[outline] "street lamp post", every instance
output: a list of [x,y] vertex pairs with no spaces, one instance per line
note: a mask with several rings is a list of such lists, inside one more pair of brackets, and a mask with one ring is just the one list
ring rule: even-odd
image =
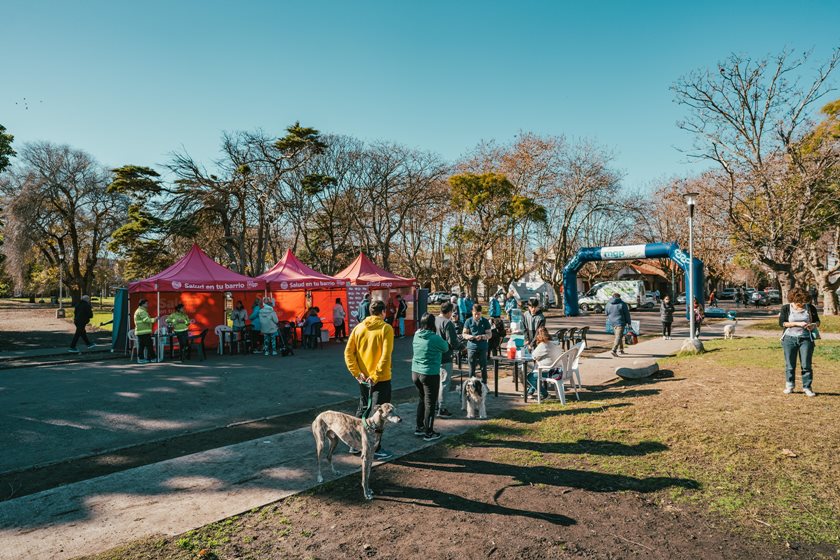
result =
[[65,318],[65,312],[63,308],[63,267],[64,255],[63,250],[59,248],[59,271],[60,275],[59,284],[59,308],[56,312],[56,318]]
[[689,209],[689,278],[687,284],[687,293],[686,304],[689,315],[690,330],[689,339],[693,342],[695,338],[695,315],[693,309],[694,301],[696,296],[694,282],[693,229],[693,218],[696,200],[699,193],[687,193],[683,195]]

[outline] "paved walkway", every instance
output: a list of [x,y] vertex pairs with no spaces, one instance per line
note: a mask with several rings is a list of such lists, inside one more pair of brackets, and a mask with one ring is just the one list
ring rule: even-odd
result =
[[[315,486],[312,435],[307,427],[180,457],[70,484],[0,503],[0,559],[37,558],[67,558],[101,551],[134,539],[156,534],[177,534],[272,502]],[[626,356],[616,358],[607,353],[588,357],[580,364],[584,386],[595,386],[614,380],[616,367],[647,365],[678,350],[683,337],[674,340],[650,339],[629,348]],[[389,424],[385,436],[386,445],[399,457],[431,445],[412,435],[415,404],[405,403],[397,408],[404,421],[398,425]],[[520,395],[514,392],[512,380],[504,377],[500,382],[500,397],[488,400],[488,414],[494,418],[506,409],[523,404]],[[480,421],[455,418],[440,421],[437,427],[447,435],[459,434],[477,425]],[[344,475],[358,471],[358,459],[341,452],[337,457],[337,465]],[[376,492],[376,473],[374,469],[372,486]],[[713,337],[722,325],[711,329]],[[324,473],[328,481],[332,476],[328,469]]]

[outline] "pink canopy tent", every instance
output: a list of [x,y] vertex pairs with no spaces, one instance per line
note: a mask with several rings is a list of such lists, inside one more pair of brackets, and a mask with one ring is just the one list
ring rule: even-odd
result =
[[285,321],[297,321],[306,310],[306,292],[311,292],[311,305],[320,308],[320,316],[325,329],[329,331],[332,337],[335,333],[332,311],[337,298],[341,298],[343,306],[347,312],[347,295],[346,290],[349,283],[346,279],[338,279],[321,273],[307,266],[294,255],[291,250],[287,250],[282,259],[269,270],[257,278],[266,282],[267,289],[275,301],[275,307],[279,319]]
[[[413,334],[415,327],[415,303],[417,294],[416,287],[416,279],[401,277],[376,265],[364,253],[360,253],[358,257],[346,268],[335,274],[335,278],[342,278],[350,281],[351,285],[363,288],[362,292],[354,290],[354,297],[351,306],[355,306],[363,296],[364,289],[372,294],[373,298],[378,298],[389,303],[389,308],[396,305],[395,297],[398,293],[404,298],[409,307],[406,318],[406,334]],[[355,313],[350,323],[351,329],[355,324]]]
[[[188,253],[180,260],[156,275],[129,284],[130,304],[133,311],[141,299],[149,299],[150,308],[156,309],[155,317],[171,314],[178,303],[184,303],[185,311],[193,320],[191,331],[200,332],[205,329],[209,329],[206,341],[208,347],[217,346],[217,339],[213,331],[216,326],[226,324],[225,309],[225,292],[231,292],[234,300],[247,298],[251,292],[261,296],[265,289],[265,281],[244,276],[218,264],[194,244]],[[133,317],[133,313],[129,313],[129,317]]]

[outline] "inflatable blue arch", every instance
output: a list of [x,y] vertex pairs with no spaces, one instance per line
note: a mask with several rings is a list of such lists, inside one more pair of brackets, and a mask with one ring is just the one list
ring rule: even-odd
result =
[[[653,243],[647,244],[606,247],[590,247],[580,249],[577,253],[566,265],[563,270],[564,307],[566,316],[578,316],[580,312],[578,302],[577,273],[587,262],[611,260],[633,260],[640,259],[669,258],[681,267],[687,278],[690,274],[689,265],[689,255],[683,251],[674,243]],[[702,262],[694,257],[693,276],[691,282],[693,295],[702,304],[704,296],[704,267]],[[686,317],[690,313],[690,306],[686,305]]]

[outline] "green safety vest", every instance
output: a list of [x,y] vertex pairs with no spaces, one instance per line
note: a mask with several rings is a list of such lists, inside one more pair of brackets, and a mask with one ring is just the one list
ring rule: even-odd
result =
[[190,319],[186,313],[182,312],[176,312],[169,315],[166,320],[167,325],[170,325],[175,333],[187,331],[189,329]]
[[155,319],[150,316],[147,310],[141,307],[138,307],[134,314],[135,332],[137,335],[148,334],[152,333],[152,329]]

